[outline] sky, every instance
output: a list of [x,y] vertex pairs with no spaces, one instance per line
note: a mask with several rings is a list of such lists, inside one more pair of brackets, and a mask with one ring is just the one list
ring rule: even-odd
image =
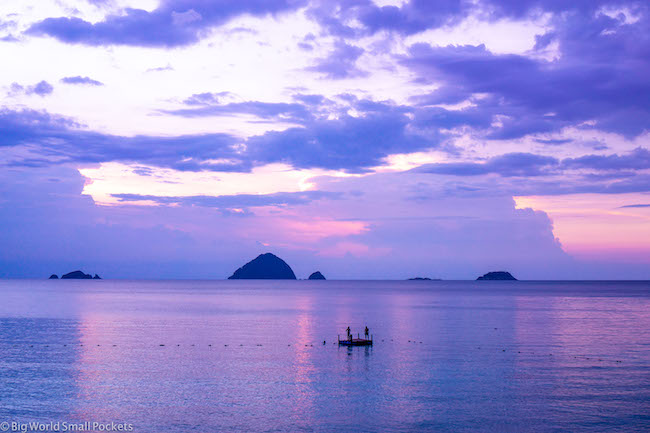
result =
[[300,279],[319,269],[329,279],[402,279],[417,276],[448,279],[473,279],[489,271],[508,270],[520,279],[650,279],[650,3],[631,0],[344,0],[6,0],[0,3],[0,277],[41,278],[78,269],[108,278],[227,278],[234,270],[260,253],[271,252],[288,261]]

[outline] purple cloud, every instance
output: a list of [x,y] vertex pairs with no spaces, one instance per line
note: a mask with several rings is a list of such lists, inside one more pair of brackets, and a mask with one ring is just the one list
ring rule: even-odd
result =
[[90,45],[127,45],[157,47],[171,47],[187,45],[197,42],[210,28],[221,25],[239,15],[248,14],[258,16],[280,13],[302,7],[303,0],[275,0],[248,2],[230,0],[215,2],[196,0],[163,0],[157,8],[150,12],[138,9],[126,8],[122,14],[108,16],[102,21],[93,23],[74,17],[48,18],[31,26],[27,33],[32,35],[53,37],[63,42]]
[[[39,146],[43,161],[52,164],[71,162],[80,162],[87,163],[113,161],[138,162],[185,171],[215,170],[220,171],[248,171],[251,167],[250,163],[240,159],[235,147],[239,140],[227,134],[207,134],[170,137],[141,136],[125,137],[99,133],[81,129],[81,125],[67,118],[33,110],[12,111],[0,109],[0,128],[3,132],[3,139],[0,146],[5,147],[25,145]],[[235,163],[211,163],[205,160],[227,158]],[[20,165],[22,160],[16,160],[13,164]]]
[[472,176],[483,175],[493,173],[506,177],[520,176],[527,177],[539,176],[547,174],[560,163],[556,158],[525,153],[510,153],[490,158],[486,162],[478,163],[450,163],[428,164],[413,170],[416,172],[442,174],[460,176]]
[[[342,194],[338,192],[316,191],[305,191],[288,193],[284,192],[263,195],[253,194],[246,194],[219,196],[186,196],[182,197],[166,196],[159,196],[132,194],[112,194],[112,196],[123,202],[149,201],[164,205],[171,205],[196,206],[216,208],[224,210],[235,208],[245,208],[265,206],[274,206],[278,207],[304,205],[317,200],[327,199],[331,200],[341,198]],[[245,215],[250,215],[250,213],[245,213]]]
[[65,77],[61,79],[61,83],[62,82],[66,84],[85,85],[99,86],[103,86],[102,82],[92,79],[88,77],[76,76],[71,76],[69,77]]
[[31,86],[24,86],[17,83],[12,83],[11,87],[11,93],[17,94],[18,93],[23,93],[27,95],[35,94],[42,97],[46,96],[52,93],[54,88],[51,84],[43,80],[36,84]]
[[[422,43],[411,46],[408,55],[400,59],[402,63],[416,73],[420,82],[442,84],[437,90],[415,101],[424,104],[455,103],[470,99],[477,105],[476,109],[486,117],[502,116],[501,125],[488,130],[486,136],[495,139],[510,139],[536,133],[554,132],[568,126],[586,126],[583,122],[594,122],[593,128],[634,137],[648,130],[650,123],[650,106],[647,102],[650,94],[650,83],[645,77],[650,71],[650,38],[645,30],[650,23],[647,13],[633,24],[603,15],[592,18],[571,14],[558,20],[556,32],[562,56],[553,62],[520,55],[490,53],[484,45],[435,47]],[[482,99],[472,99],[475,94],[489,95]]]
[[613,155],[587,155],[576,158],[570,158],[563,160],[562,165],[568,168],[588,168],[600,170],[641,170],[650,169],[650,152],[647,148],[638,147],[631,152],[625,155],[611,154]]
[[307,70],[321,73],[326,77],[332,79],[341,79],[367,76],[367,72],[361,70],[357,67],[356,63],[358,59],[364,52],[362,48],[350,45],[340,40],[335,43],[334,49],[329,53],[327,57],[319,59],[314,66],[307,68]]
[[165,113],[190,118],[197,117],[220,116],[238,114],[248,114],[264,119],[272,119],[288,121],[304,121],[311,118],[311,114],[303,105],[295,103],[272,103],[253,101],[219,104],[214,94],[204,94],[194,95],[187,100],[185,104],[194,105],[199,105],[199,107],[186,108],[173,110],[166,110]]

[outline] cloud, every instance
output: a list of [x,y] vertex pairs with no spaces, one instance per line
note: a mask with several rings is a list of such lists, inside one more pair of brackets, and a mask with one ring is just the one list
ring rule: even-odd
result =
[[[524,153],[513,153],[496,156],[481,162],[467,162],[426,164],[411,170],[415,173],[426,173],[464,179],[460,181],[447,181],[448,193],[462,195],[480,195],[490,192],[500,191],[504,194],[510,194],[519,196],[534,195],[557,195],[587,193],[618,194],[650,191],[650,162],[647,148],[638,148],[626,154],[594,155],[587,155],[577,158],[567,158],[560,160],[553,157]],[[481,180],[467,181],[467,177],[475,177]],[[485,176],[491,174],[498,175],[498,178]]]
[[357,67],[356,63],[359,58],[364,52],[362,48],[348,44],[340,40],[335,43],[334,49],[325,57],[318,60],[314,66],[307,68],[307,70],[323,74],[326,78],[335,79],[353,78],[367,76],[367,72],[361,70]]
[[71,76],[69,77],[65,77],[61,79],[61,83],[62,82],[66,84],[85,85],[99,86],[103,86],[102,82],[92,79],[88,77],[76,76]]
[[303,105],[295,103],[272,103],[256,101],[234,102],[221,104],[218,101],[223,94],[202,93],[193,95],[184,102],[193,107],[173,110],[165,110],[164,113],[188,118],[197,117],[236,115],[242,114],[251,115],[264,119],[274,119],[282,121],[304,121],[311,118],[311,114]]
[[[436,28],[459,21],[471,12],[471,2],[460,0],[443,0],[439,1],[413,0],[405,2],[400,6],[379,6],[371,0],[339,1],[324,0],[312,2],[308,10],[308,15],[314,19],[331,34],[339,37],[350,38],[357,38],[373,34],[379,31],[389,31],[406,35],[411,35],[429,29]],[[350,25],[353,21],[357,25]]]
[[[202,134],[171,137],[140,136],[126,137],[99,133],[86,130],[80,125],[71,119],[39,111],[29,110],[13,111],[5,109],[0,111],[0,128],[3,132],[3,139],[0,143],[1,147],[20,146],[38,146],[38,152],[44,164],[58,164],[70,162],[85,163],[94,163],[110,161],[137,162],[184,171],[216,170],[221,171],[248,171],[250,164],[240,159],[236,147],[240,140],[227,134]],[[222,160],[226,158],[237,163],[212,162],[209,160]],[[19,165],[26,162],[18,158],[12,164]]]
[[619,207],[622,208],[650,208],[650,204],[634,204],[630,205],[626,205]]
[[484,130],[485,137],[493,139],[512,139],[531,134],[557,132],[568,126],[597,129],[621,134],[629,138],[638,136],[648,130],[650,123],[650,106],[646,103],[650,90],[650,82],[643,77],[650,69],[650,37],[645,30],[650,23],[649,15],[645,13],[634,23],[600,14],[594,17],[573,13],[554,18],[554,38],[559,41],[560,59],[549,61],[526,55],[494,54],[483,45],[447,46],[443,47],[420,43],[411,46],[406,56],[400,57],[400,62],[416,74],[420,82],[438,85],[437,89],[419,100],[422,104],[454,104],[469,100],[483,116],[498,120]]
[[152,202],[163,205],[171,205],[194,206],[217,208],[226,210],[235,208],[243,213],[242,208],[258,207],[263,206],[289,206],[304,205],[317,200],[330,199],[338,199],[343,195],[338,192],[316,191],[305,191],[303,192],[283,192],[271,194],[245,194],[218,196],[189,196],[181,197],[159,196],[132,194],[112,194],[112,196],[123,202],[132,202],[145,201]]
[[156,67],[147,69],[146,72],[159,72],[172,71],[175,69],[169,64],[165,65],[167,66],[160,67]]
[[51,84],[43,80],[38,83],[34,85],[28,86],[24,86],[17,83],[12,83],[11,88],[11,94],[21,94],[30,95],[34,94],[43,97],[49,95],[53,92],[54,88]]
[[559,162],[556,158],[526,153],[510,153],[490,158],[486,162],[476,163],[449,163],[429,164],[421,166],[413,170],[414,172],[444,174],[458,176],[474,176],[495,173],[505,177],[521,176],[522,177],[531,177],[545,175],[549,174],[553,168],[557,166]]
[[371,0],[340,1],[330,0],[311,1],[307,14],[314,19],[332,35],[348,39],[365,37],[381,31],[385,31],[404,36],[408,36],[445,26],[451,26],[471,16],[494,21],[505,18],[515,19],[538,18],[546,12],[559,15],[576,14],[590,17],[601,11],[604,7],[615,8],[628,8],[634,12],[645,9],[644,2],[636,0],[583,0],[567,2],[552,0],[483,0],[479,1],[449,0],[432,1],[424,0],[403,1],[401,5],[387,5],[381,6]]
[[[371,103],[367,101],[355,101],[353,105],[362,111],[357,118],[341,112],[334,120],[326,117],[310,118],[300,105],[282,104],[246,103],[218,106],[216,110],[282,117],[288,113],[301,122],[301,126],[242,139],[223,133],[187,135],[171,137],[143,136],[125,137],[88,131],[71,119],[35,110],[0,110],[0,128],[5,132],[1,146],[37,146],[41,163],[58,164],[68,162],[94,163],[111,161],[132,162],[185,171],[248,171],[254,166],[277,162],[286,163],[296,168],[314,168],[337,169],[359,172],[381,164],[383,158],[394,153],[406,153],[438,146],[444,136],[435,134],[422,135],[409,129],[410,119],[405,108],[389,103]],[[28,164],[29,159],[16,157],[11,164]]]
[[106,16],[102,21],[92,23],[76,17],[47,18],[32,25],[26,33],[33,35],[53,37],[63,42],[90,45],[126,45],[152,47],[176,47],[195,43],[212,28],[224,24],[233,18],[245,14],[256,16],[263,16],[297,9],[304,3],[300,0],[275,0],[248,2],[229,0],[218,2],[212,2],[200,0],[163,0],[156,9],[151,12],[139,9],[126,8],[118,14]]
[[610,155],[587,155],[576,158],[569,158],[562,161],[563,166],[569,168],[588,168],[600,170],[639,170],[650,169],[650,151],[644,147],[639,147],[625,155],[612,154]]
[[442,136],[421,136],[409,130],[410,119],[400,108],[383,105],[379,111],[365,113],[358,118],[343,113],[336,119],[318,119],[304,123],[303,127],[290,128],[283,131],[272,131],[259,136],[252,137],[247,140],[247,152],[250,158],[256,161],[277,162],[284,162],[299,168],[315,168],[340,169],[356,172],[362,171],[368,167],[380,165],[385,157],[391,154],[410,152],[438,146]]

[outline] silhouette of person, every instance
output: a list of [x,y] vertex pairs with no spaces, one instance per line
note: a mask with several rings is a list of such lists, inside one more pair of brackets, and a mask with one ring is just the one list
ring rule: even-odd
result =
[[348,325],[346,332],[347,331],[348,338],[351,334],[351,330],[349,326]]
[[368,337],[369,333],[369,329],[366,325],[365,330],[365,337]]

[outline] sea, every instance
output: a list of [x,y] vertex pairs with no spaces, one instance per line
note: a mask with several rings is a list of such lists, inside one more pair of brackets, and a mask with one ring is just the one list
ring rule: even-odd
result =
[[[241,432],[650,432],[650,282],[400,281],[243,281],[0,280],[0,431]],[[339,347],[349,325],[355,337],[368,326],[372,347]]]

